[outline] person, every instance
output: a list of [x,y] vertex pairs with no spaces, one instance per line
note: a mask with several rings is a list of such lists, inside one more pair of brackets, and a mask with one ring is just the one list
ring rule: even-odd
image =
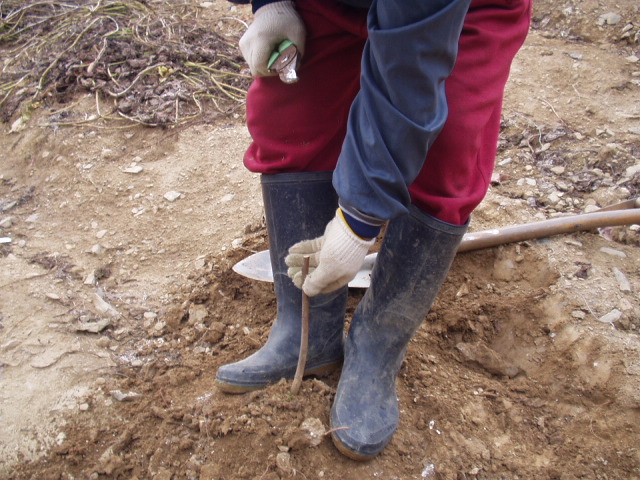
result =
[[[265,345],[246,359],[220,367],[215,380],[219,390],[229,393],[247,392],[295,375],[300,343],[301,288],[311,297],[309,345],[305,375],[323,375],[343,364],[331,412],[332,440],[340,452],[355,460],[375,458],[390,442],[400,420],[395,382],[410,339],[424,320],[448,272],[473,210],[485,196],[494,166],[504,91],[512,60],[523,43],[530,25],[532,0],[252,0],[254,20],[240,41],[240,48],[255,78],[247,97],[247,124],[253,140],[243,160],[248,170],[260,173],[278,312]],[[370,285],[354,313],[346,340],[343,336],[348,283],[362,265],[364,258],[385,224],[385,234],[371,276]],[[299,51],[298,83],[285,84],[268,67],[269,56],[284,39],[292,41]],[[310,256],[311,270],[303,285],[300,271],[304,256]]]

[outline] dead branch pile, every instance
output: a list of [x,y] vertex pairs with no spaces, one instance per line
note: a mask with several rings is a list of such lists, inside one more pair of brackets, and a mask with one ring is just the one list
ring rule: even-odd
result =
[[[177,2],[169,0],[74,0],[26,2],[22,0],[0,1],[0,56],[2,63],[0,82],[0,120],[7,122],[19,112],[23,114],[43,104],[67,104],[79,92],[87,91],[95,94],[97,112],[88,121],[118,119],[153,126],[165,126],[179,124],[201,116],[207,106],[213,106],[219,112],[230,113],[243,104],[250,78],[237,48],[237,38],[226,37],[215,32],[211,21],[201,19],[199,5],[188,0]],[[65,109],[61,109],[57,123],[64,123]]]

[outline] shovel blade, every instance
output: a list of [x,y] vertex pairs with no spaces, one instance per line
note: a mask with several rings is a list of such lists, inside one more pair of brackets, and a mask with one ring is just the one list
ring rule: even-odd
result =
[[248,278],[255,280],[269,282],[273,283],[273,276],[270,259],[270,253],[268,249],[251,255],[235,264],[232,268],[235,272]]
[[[269,250],[265,250],[254,254],[244,259],[237,263],[232,267],[235,272],[248,278],[255,280],[269,282],[273,283],[273,275],[270,258]],[[374,253],[366,256],[363,265],[352,281],[347,285],[351,288],[368,288],[370,284],[370,276],[378,254]]]

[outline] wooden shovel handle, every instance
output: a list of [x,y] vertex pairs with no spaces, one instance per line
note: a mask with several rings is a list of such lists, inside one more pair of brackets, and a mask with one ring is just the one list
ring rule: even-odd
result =
[[504,244],[568,233],[591,230],[602,227],[623,225],[640,224],[640,208],[637,208],[638,198],[629,203],[635,207],[620,210],[609,208],[586,214],[582,214],[556,218],[542,221],[466,234],[463,239],[458,250],[459,253],[493,247]]

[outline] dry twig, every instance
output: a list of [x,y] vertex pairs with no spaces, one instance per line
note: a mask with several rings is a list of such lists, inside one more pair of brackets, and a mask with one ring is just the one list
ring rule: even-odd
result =
[[[308,349],[309,325],[309,320],[310,306],[309,297],[302,290],[302,316],[301,343],[297,367],[291,389],[292,394],[296,395],[299,391],[302,381],[306,364]],[[304,258],[302,270],[302,283],[303,285],[309,270],[309,264],[310,260],[309,256],[305,256]]]

